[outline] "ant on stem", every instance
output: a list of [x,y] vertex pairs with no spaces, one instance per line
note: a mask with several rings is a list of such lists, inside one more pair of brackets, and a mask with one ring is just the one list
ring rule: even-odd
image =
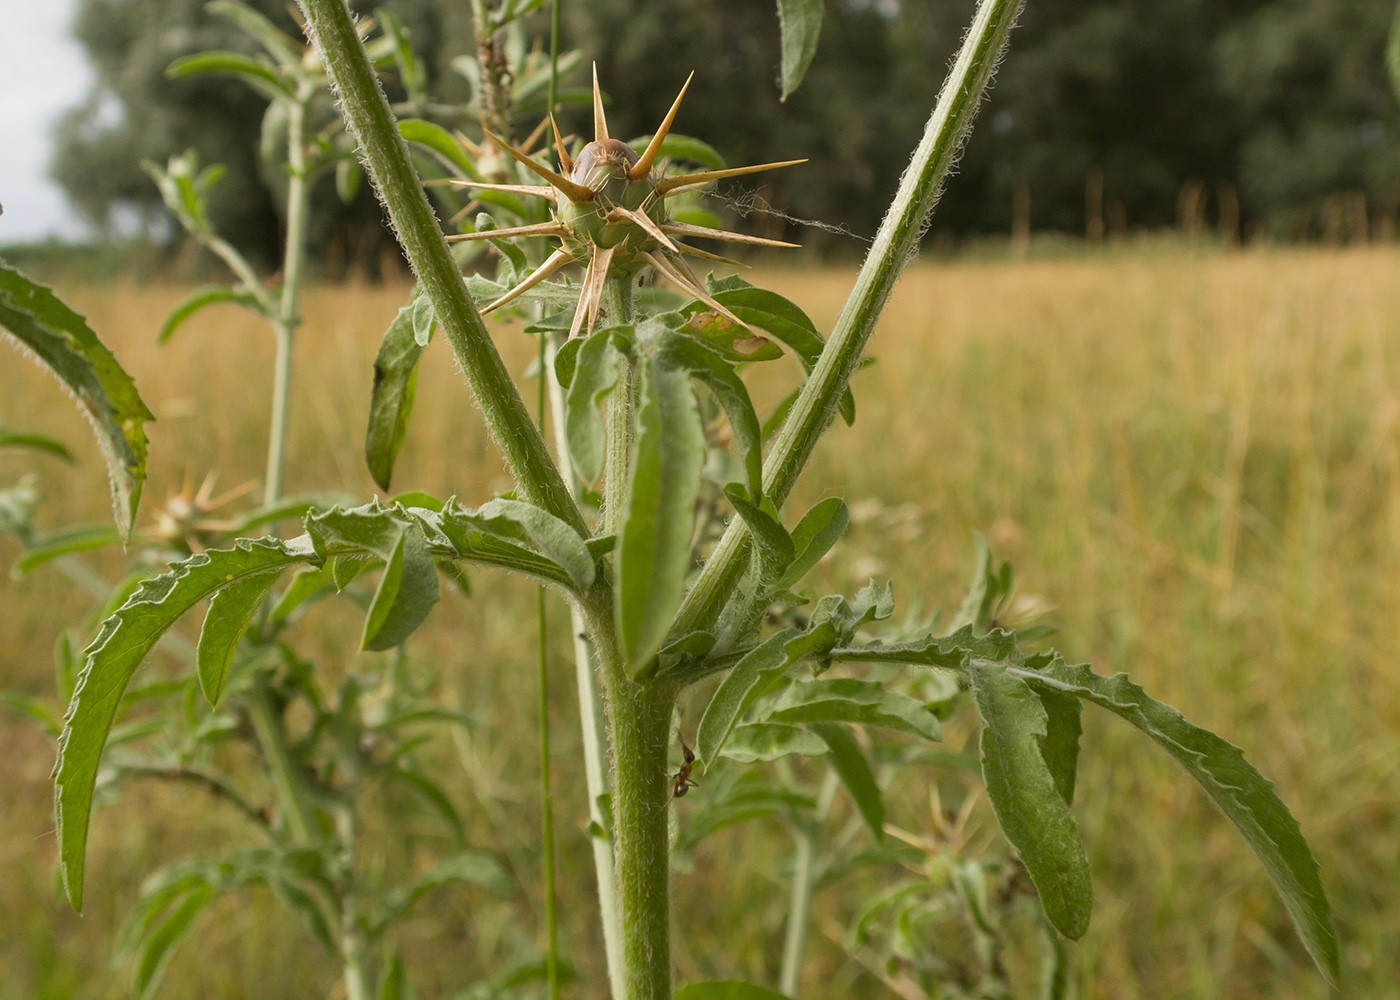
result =
[[669,805],[671,801],[685,796],[691,787],[697,787],[698,783],[690,778],[695,759],[694,753],[685,743],[684,738],[680,739],[683,752],[683,761],[677,772],[673,775],[667,775],[673,783],[672,793],[665,804]]

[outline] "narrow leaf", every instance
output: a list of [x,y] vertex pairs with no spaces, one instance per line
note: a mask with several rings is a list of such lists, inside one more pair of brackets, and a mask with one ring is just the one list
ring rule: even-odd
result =
[[580,342],[580,346],[570,355],[572,362],[564,415],[566,444],[579,480],[585,483],[595,483],[603,471],[605,444],[605,426],[598,405],[617,382],[619,371],[617,350],[612,341],[610,330],[600,330]]
[[724,490],[727,499],[749,527],[759,556],[764,581],[776,580],[792,563],[796,555],[795,542],[780,522],[766,510],[754,503],[740,490],[731,485]]
[[55,770],[57,829],[61,871],[71,904],[81,910],[85,848],[98,764],[122,696],[135,670],[166,630],[194,605],[242,578],[317,560],[304,537],[288,543],[273,539],[243,540],[230,549],[208,551],[173,565],[170,572],[143,583],[105,623],[85,653],[85,666],[78,679],[65,722]]
[[722,751],[725,757],[741,762],[772,761],[789,755],[820,756],[828,752],[827,743],[815,734],[798,726],[769,722],[738,725],[732,732]]
[[792,531],[791,538],[796,550],[796,555],[778,582],[778,586],[788,588],[794,586],[819,562],[841,537],[849,522],[849,508],[839,497],[830,497],[813,505]]
[[708,704],[697,732],[696,754],[708,766],[715,762],[740,715],[796,661],[834,643],[839,636],[833,623],[826,622],[806,632],[793,628],[785,629],[771,636],[744,656],[727,674]]
[[659,650],[680,601],[690,561],[695,501],[699,490],[705,443],[698,407],[685,372],[669,369],[643,358],[640,369],[637,439],[616,553],[615,582],[617,627],[628,671],[633,675]]
[[676,991],[674,1000],[790,1000],[786,995],[766,987],[742,981],[704,981],[686,985]]
[[781,34],[781,88],[783,101],[796,90],[805,76],[816,52],[823,18],[823,0],[777,0]]
[[1047,714],[1047,732],[1041,743],[1042,754],[1055,782],[1056,789],[1068,805],[1072,805],[1076,782],[1079,751],[1079,739],[1082,733],[1081,717],[1082,705],[1077,698],[1040,686],[1036,691]]
[[138,954],[133,983],[133,993],[141,1000],[147,1000],[155,995],[165,968],[175,948],[190,930],[194,921],[213,899],[215,894],[212,888],[206,886],[194,890],[184,897],[164,919],[159,922],[147,937]]
[[301,46],[292,38],[280,30],[263,14],[238,0],[213,0],[206,6],[210,12],[226,18],[236,23],[248,34],[259,41],[284,68],[293,70],[301,66]]
[[480,179],[481,175],[474,164],[463,149],[448,131],[435,123],[417,119],[405,119],[398,122],[399,132],[405,141],[423,146],[450,164],[464,176],[473,179]]
[[216,593],[211,601],[200,636],[196,653],[197,671],[202,691],[212,707],[218,705],[239,642],[268,592],[283,572],[278,568],[262,574],[243,577]]
[[167,317],[157,337],[158,343],[165,344],[179,327],[200,310],[208,306],[220,303],[231,303],[261,314],[260,305],[256,295],[248,291],[221,286],[206,286],[195,291],[180,302]]
[[204,73],[218,73],[238,76],[259,93],[273,100],[284,99],[295,99],[295,87],[291,80],[279,72],[266,60],[228,51],[207,51],[179,58],[172,62],[165,72],[168,77],[175,78]]
[[41,434],[12,432],[0,427],[0,448],[26,448],[46,452],[71,464],[74,458],[65,445],[57,440]]
[[372,476],[381,489],[389,490],[394,464],[405,437],[416,390],[418,364],[425,346],[417,340],[414,322],[415,307],[420,298],[416,288],[414,297],[400,310],[386,331],[374,363],[374,376],[365,449],[366,460]]
[[738,455],[746,474],[745,486],[756,503],[762,494],[762,440],[761,425],[746,387],[730,361],[703,341],[686,333],[669,331],[658,339],[658,360],[669,367],[685,369],[707,387],[724,410],[730,425]]
[[887,690],[879,683],[847,678],[792,683],[784,692],[780,700],[765,716],[766,721],[787,723],[836,722],[859,723],[893,729],[933,740],[941,739],[941,728],[937,718],[917,701],[909,696]]
[[1030,683],[1087,700],[1120,716],[1154,739],[1186,768],[1239,830],[1260,861],[1293,918],[1305,946],[1324,975],[1335,981],[1339,968],[1339,955],[1329,905],[1315,858],[1296,822],[1267,779],[1246,761],[1239,748],[1186,720],[1177,710],[1153,699],[1121,673],[1109,678],[1094,673],[1087,665],[1070,666],[1058,657],[1034,657],[1023,667],[1010,671]]
[[82,551],[86,551],[122,543],[121,533],[113,527],[104,524],[79,526],[46,536],[26,549],[15,565],[15,574],[20,575],[26,574],[41,566],[60,557]]
[[1003,664],[974,661],[970,673],[976,705],[984,724],[980,741],[985,787],[1001,828],[1024,863],[1038,891],[1045,914],[1060,933],[1076,941],[1087,930],[1092,906],[1092,879],[1077,825],[1042,755],[1041,742],[1047,735],[1047,716],[1039,698],[1022,679],[1008,673]]
[[849,728],[838,723],[822,722],[813,724],[809,727],[827,744],[831,752],[831,763],[859,812],[878,842],[883,842],[884,809],[882,795],[869,764]]
[[93,428],[108,467],[117,524],[125,537],[134,520],[146,472],[147,439],[142,425],[154,419],[129,376],[79,315],[61,302],[48,287],[31,281],[18,271],[0,261],[0,331],[8,333],[20,346],[54,373],[72,395]]

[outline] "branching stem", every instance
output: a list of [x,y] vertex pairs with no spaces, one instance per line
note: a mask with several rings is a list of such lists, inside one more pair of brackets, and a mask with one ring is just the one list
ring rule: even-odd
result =
[[[764,465],[764,492],[781,508],[820,438],[830,423],[901,271],[917,251],[918,243],[1005,47],[1023,0],[980,0],[976,15],[944,85],[938,101],[860,273],[820,357],[798,397]],[[683,603],[672,631],[679,635],[714,624],[747,564],[751,537],[741,518],[734,518]]]

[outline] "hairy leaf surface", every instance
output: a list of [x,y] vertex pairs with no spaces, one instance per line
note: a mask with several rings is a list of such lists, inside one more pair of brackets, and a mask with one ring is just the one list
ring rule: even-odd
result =
[[142,425],[155,419],[138,394],[135,384],[81,316],[61,302],[47,286],[32,281],[17,270],[0,261],[0,332],[8,333],[22,349],[46,366],[72,395],[92,427],[108,467],[117,524],[124,538],[133,523],[146,473],[147,438]]
[[1095,673],[1086,665],[1070,666],[1058,657],[1034,657],[1010,672],[1032,684],[1087,700],[1118,715],[1154,739],[1186,768],[1239,830],[1254,851],[1290,913],[1304,943],[1320,970],[1335,980],[1340,964],[1330,908],[1315,859],[1296,822],[1269,782],[1244,757],[1240,750],[1220,737],[1189,722],[1177,710],[1153,699],[1121,673],[1109,678]]
[[984,782],[1001,829],[1020,856],[1039,893],[1045,914],[1062,934],[1077,941],[1087,929],[1092,907],[1092,878],[1076,822],[1042,754],[1041,743],[1047,736],[1047,714],[1035,692],[1021,679],[1008,673],[1004,664],[974,661],[970,673],[975,701],[983,723],[981,747]]
[[128,681],[154,644],[180,617],[201,600],[242,579],[317,560],[309,542],[304,538],[288,542],[271,539],[241,540],[231,549],[211,550],[174,565],[168,573],[143,583],[105,623],[85,653],[85,665],[78,679],[66,719],[54,773],[60,867],[70,901],[75,908],[81,910],[84,858],[93,794],[100,757]]

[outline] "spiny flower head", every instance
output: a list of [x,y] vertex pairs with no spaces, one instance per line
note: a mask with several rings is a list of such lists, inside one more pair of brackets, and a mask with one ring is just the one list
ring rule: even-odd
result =
[[454,181],[459,186],[538,196],[554,203],[550,222],[450,236],[449,240],[497,239],[518,236],[557,236],[563,245],[514,288],[481,310],[486,314],[518,297],[568,263],[578,263],[586,269],[570,335],[593,329],[608,276],[627,275],[647,266],[733,323],[744,325],[733,313],[712,298],[686,262],[684,255],[730,263],[738,262],[685,244],[683,237],[697,237],[756,245],[790,247],[797,245],[673,221],[668,214],[665,198],[717,180],[805,162],[797,160],[671,176],[655,170],[660,152],[693,76],[693,72],[644,151],[639,155],[627,144],[609,136],[595,65],[593,83],[595,139],[584,146],[576,158],[570,156],[551,117],[560,171],[549,169],[488,130],[490,140],[548,184],[535,186]]

